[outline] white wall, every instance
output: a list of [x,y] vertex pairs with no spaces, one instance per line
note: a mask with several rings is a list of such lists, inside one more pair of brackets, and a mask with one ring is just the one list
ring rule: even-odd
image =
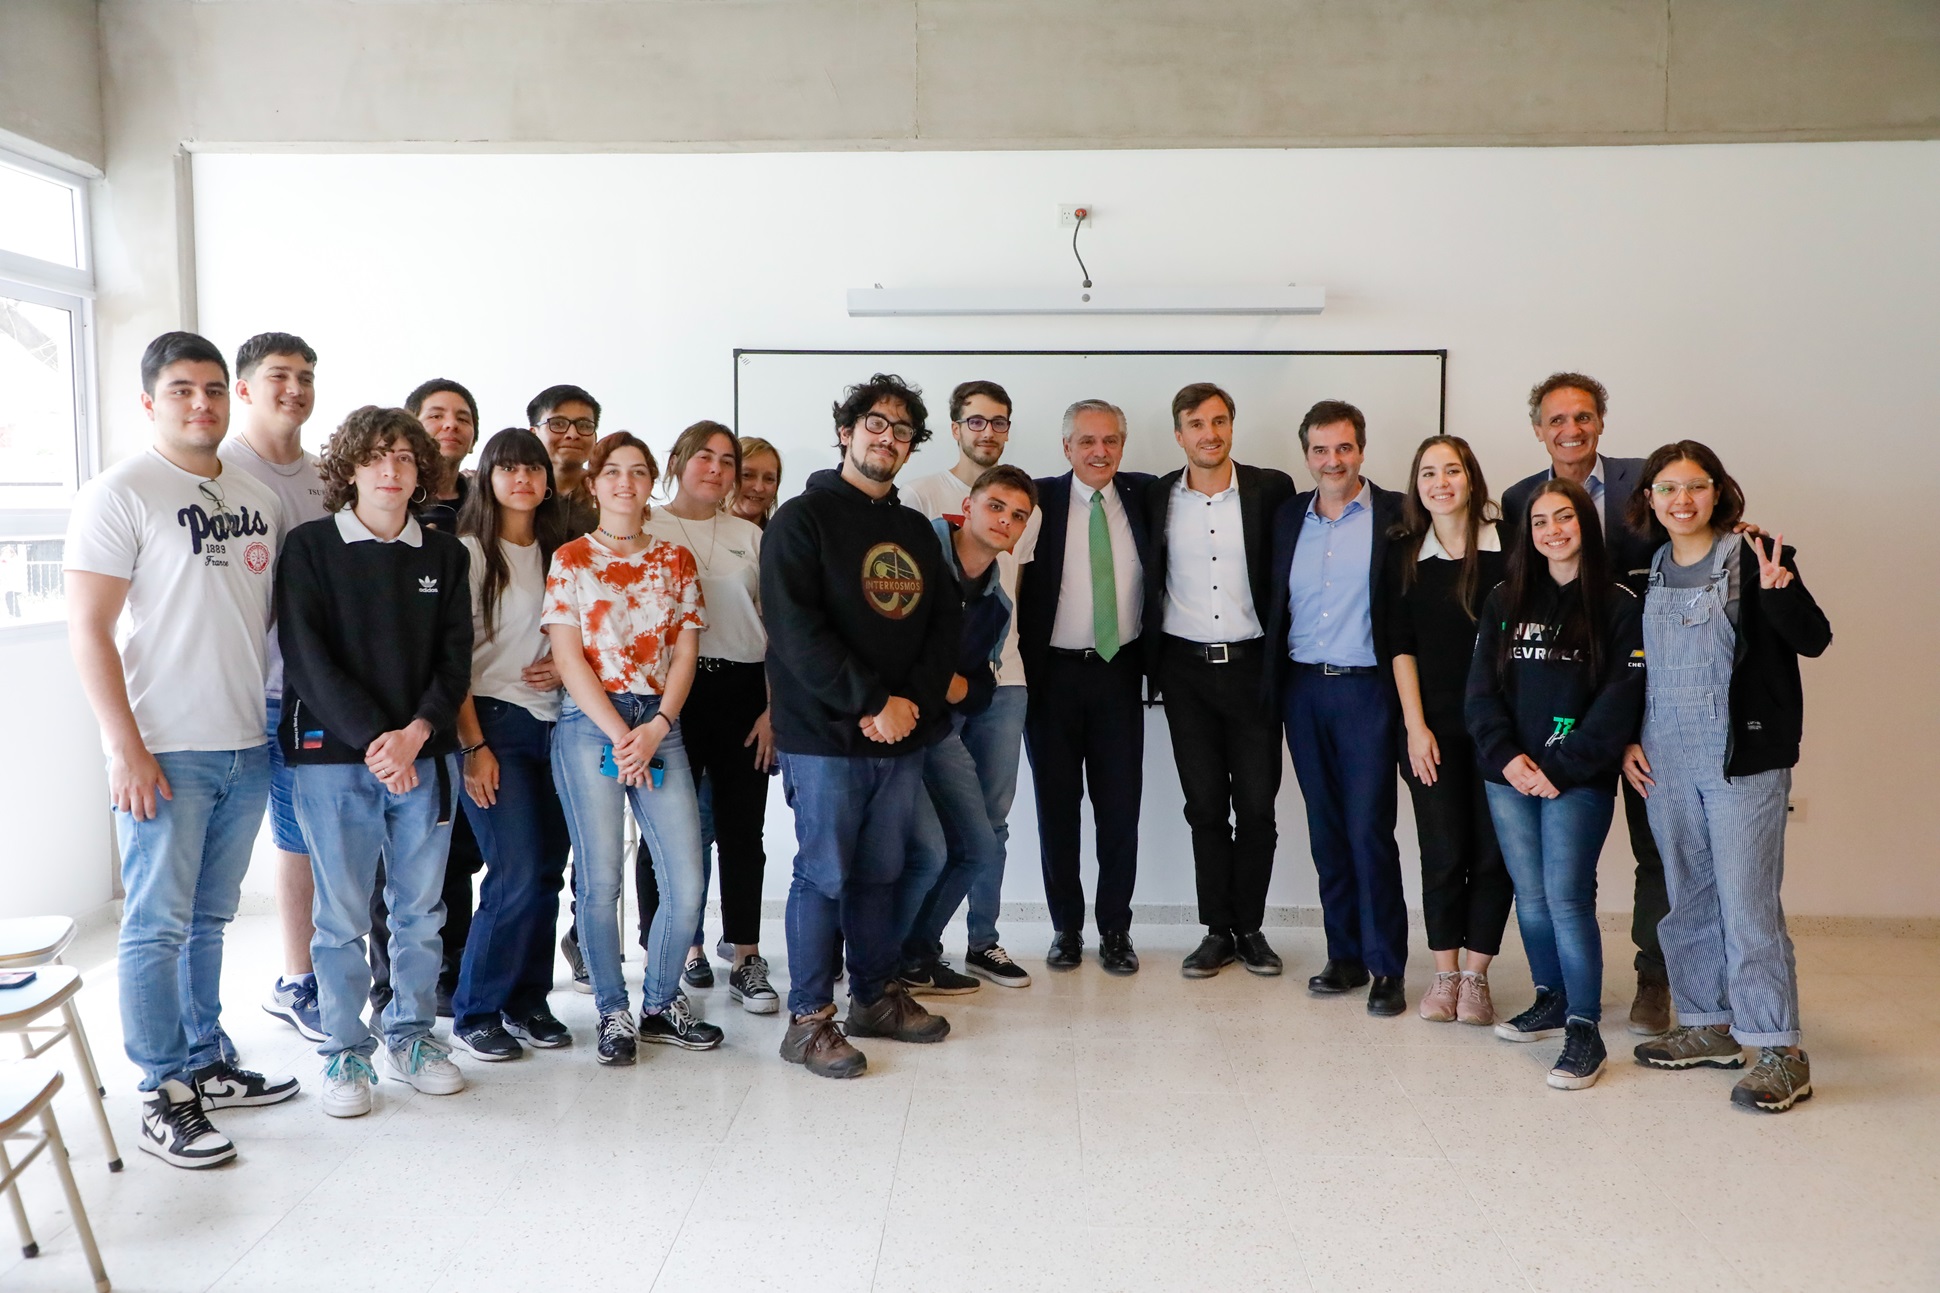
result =
[[110,900],[115,866],[105,766],[98,732],[73,668],[64,624],[0,630],[0,715],[4,715],[6,739],[0,741],[0,820],[6,823],[5,853],[0,855],[0,918],[49,914],[81,915]]
[[[1686,434],[1713,442],[1749,489],[1753,519],[1785,533],[1838,633],[1828,657],[1805,665],[1809,714],[1787,900],[1802,914],[1940,915],[1940,838],[1925,806],[1919,740],[1940,722],[1940,697],[1926,673],[1940,646],[1940,589],[1917,561],[1940,375],[1931,350],[1940,333],[1940,144],[1904,143],[1607,149],[496,156],[197,156],[196,207],[202,328],[227,348],[267,327],[301,332],[322,351],[318,432],[358,402],[395,402],[426,375],[457,376],[480,394],[487,429],[522,421],[524,400],[551,381],[581,382],[608,404],[607,426],[639,429],[659,444],[692,419],[728,416],[731,348],[1449,348],[1449,428],[1475,442],[1497,490],[1542,465],[1522,404],[1529,384],[1562,366],[1589,370],[1613,389],[1606,449],[1633,456]],[[1075,200],[1095,205],[1099,221],[1084,245],[1094,279],[1110,283],[1325,283],[1330,307],[1319,319],[848,320],[841,292],[851,286],[1067,281],[1076,273],[1054,207]],[[1288,791],[1273,903],[1315,901],[1296,799]],[[1139,900],[1190,902],[1190,862],[1177,848],[1149,848]],[[1177,819],[1177,789],[1149,766],[1146,823]],[[1037,897],[1033,849],[1015,841],[1009,898]],[[1619,850],[1606,854],[1604,905],[1627,903]],[[770,840],[777,882],[792,854],[784,828]],[[1030,410],[1032,435],[1055,434],[1049,410]]]

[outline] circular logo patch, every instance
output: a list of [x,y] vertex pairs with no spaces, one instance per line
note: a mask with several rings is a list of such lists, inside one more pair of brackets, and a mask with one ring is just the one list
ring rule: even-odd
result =
[[245,564],[252,573],[262,573],[270,566],[271,554],[267,545],[259,541],[254,541],[249,544],[244,553]]
[[913,613],[923,594],[923,580],[917,564],[907,551],[895,543],[882,543],[871,548],[864,557],[862,575],[863,594],[871,608],[886,618],[900,620]]

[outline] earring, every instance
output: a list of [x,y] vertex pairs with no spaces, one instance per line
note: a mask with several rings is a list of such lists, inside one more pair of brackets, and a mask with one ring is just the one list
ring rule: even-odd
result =
[[549,487],[542,497],[542,501],[549,499],[554,496],[555,491]]
[[429,500],[428,490],[420,483],[414,492],[411,501],[414,505],[422,505]]

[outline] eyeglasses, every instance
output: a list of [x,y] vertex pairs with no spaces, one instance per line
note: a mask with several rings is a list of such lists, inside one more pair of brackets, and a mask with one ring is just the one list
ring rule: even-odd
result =
[[560,415],[544,419],[542,426],[555,434],[564,434],[570,430],[575,430],[585,435],[591,435],[597,431],[598,424],[596,420],[591,418],[570,419]]
[[1714,489],[1714,482],[1708,478],[1681,482],[1667,481],[1653,482],[1650,486],[1651,494],[1660,499],[1669,500],[1681,492],[1695,499],[1708,495]]
[[964,419],[958,424],[975,433],[980,433],[988,429],[1007,435],[1011,428],[1011,420],[1007,417],[986,418],[981,415],[972,415]]
[[212,505],[218,513],[228,513],[226,500],[217,482],[213,480],[203,480],[198,482],[198,490],[202,497]]
[[869,434],[878,435],[888,432],[900,443],[909,443],[914,439],[915,427],[910,422],[893,422],[885,416],[872,411],[864,415],[859,421],[859,426]]

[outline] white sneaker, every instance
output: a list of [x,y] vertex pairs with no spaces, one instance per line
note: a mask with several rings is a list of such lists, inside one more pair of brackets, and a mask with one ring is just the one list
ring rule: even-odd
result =
[[428,1034],[413,1039],[405,1048],[384,1047],[382,1054],[386,1075],[411,1086],[420,1093],[431,1095],[448,1095],[462,1092],[467,1082],[443,1045]]
[[169,1079],[143,1097],[139,1147],[174,1166],[191,1169],[214,1167],[235,1159],[236,1151],[231,1141],[209,1123],[196,1090],[180,1080]]
[[371,1088],[378,1079],[368,1060],[354,1051],[342,1051],[333,1056],[324,1071],[324,1082],[321,1098],[322,1107],[327,1116],[346,1118],[367,1115],[372,1109]]

